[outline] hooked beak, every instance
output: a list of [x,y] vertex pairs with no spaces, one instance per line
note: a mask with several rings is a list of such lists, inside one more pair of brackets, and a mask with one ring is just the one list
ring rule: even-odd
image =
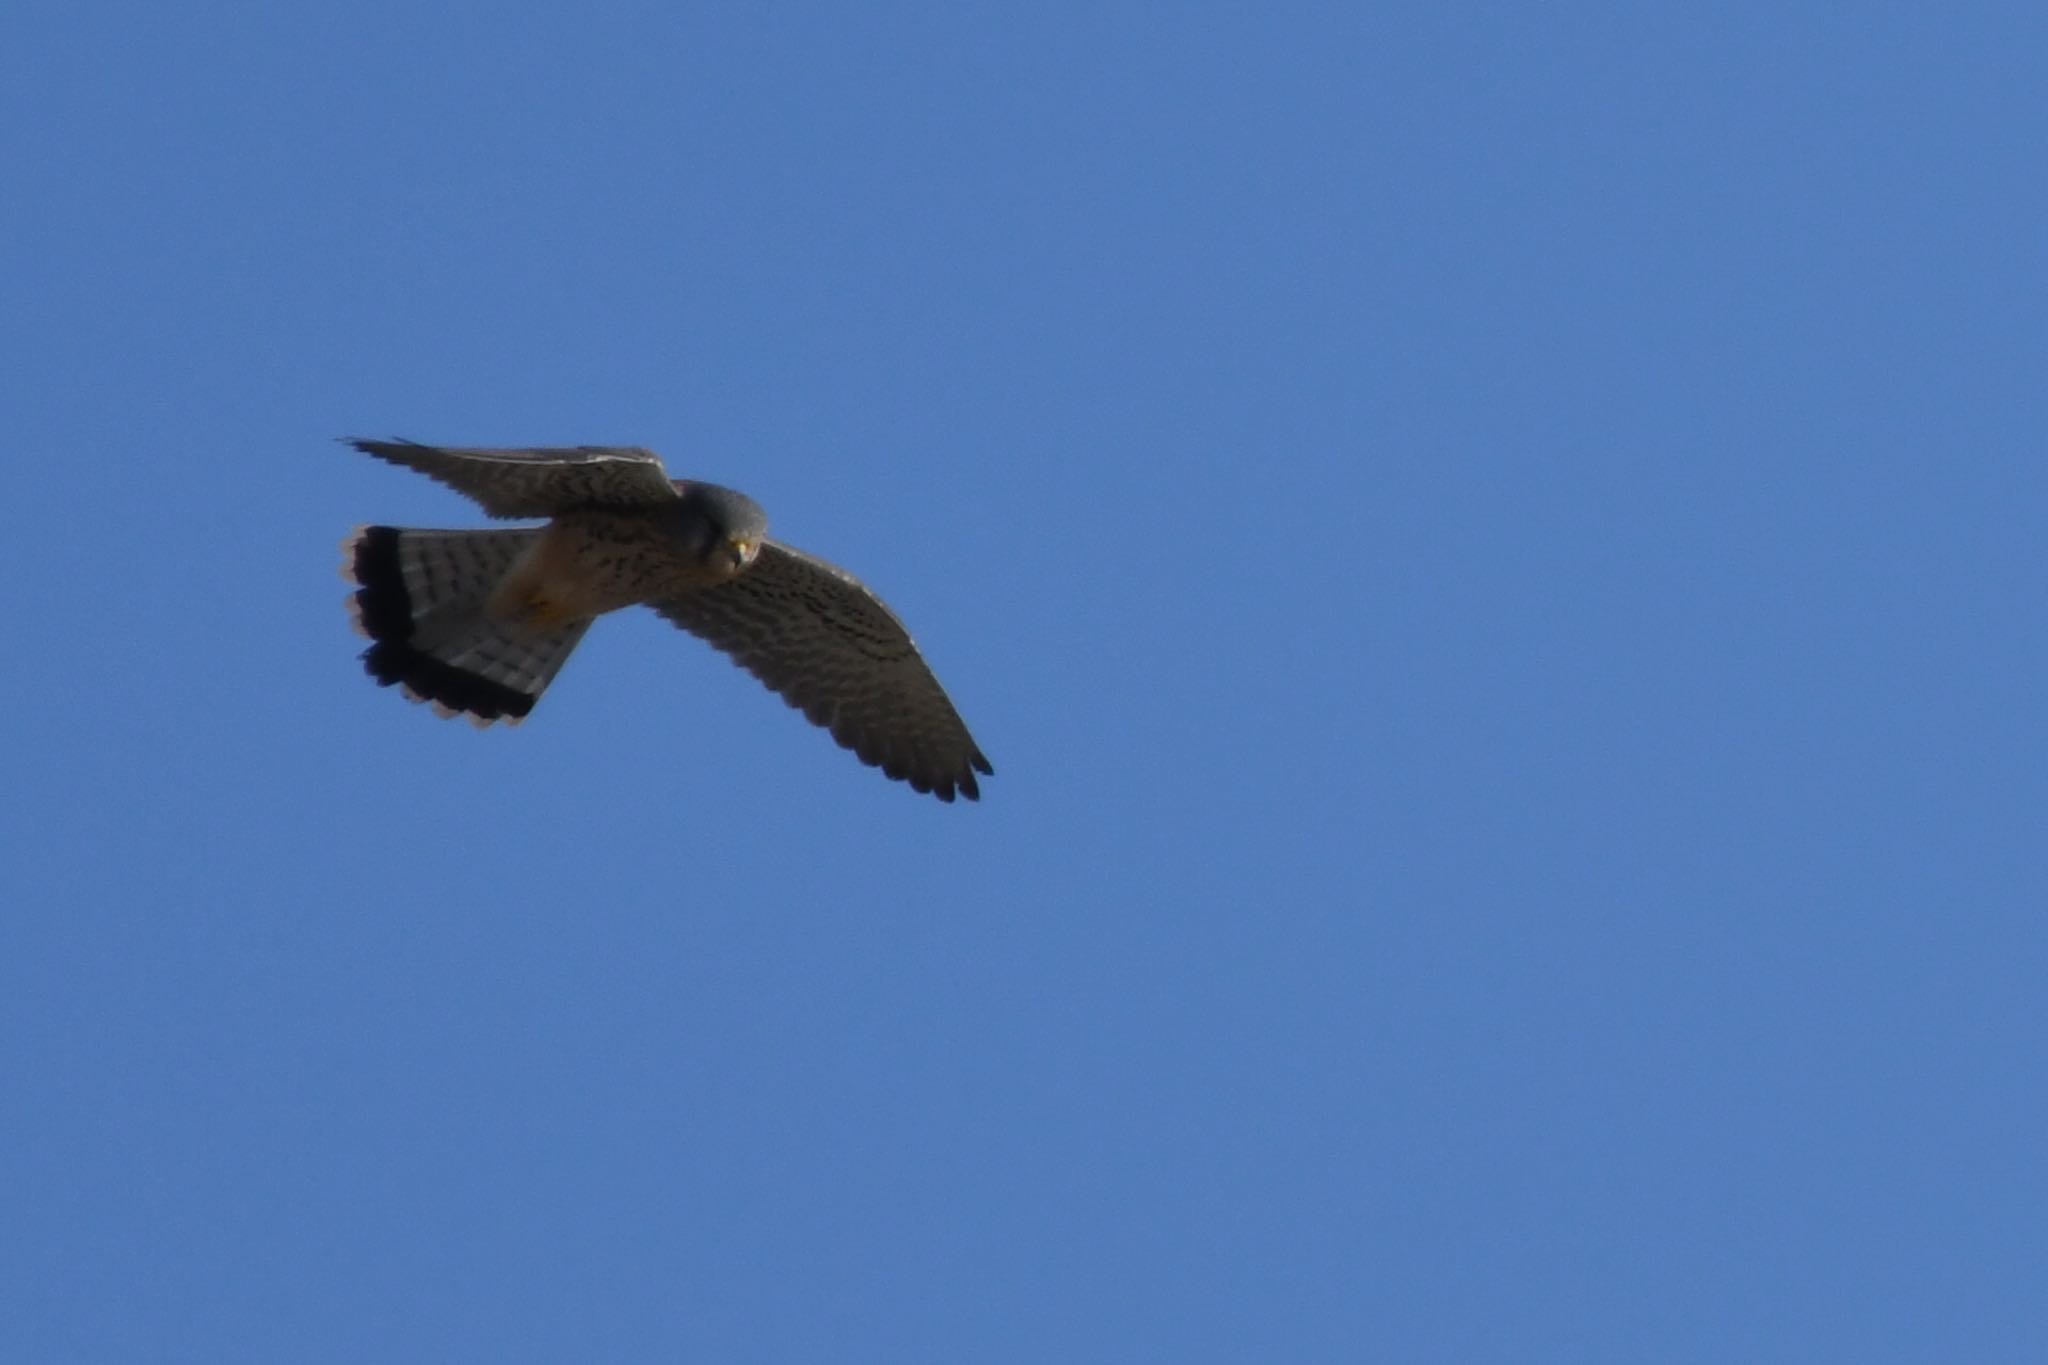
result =
[[746,566],[753,556],[757,547],[757,542],[745,536],[734,536],[727,541],[732,558],[732,567],[736,570]]

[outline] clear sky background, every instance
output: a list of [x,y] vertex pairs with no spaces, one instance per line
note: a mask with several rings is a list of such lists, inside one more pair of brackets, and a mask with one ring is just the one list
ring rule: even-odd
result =
[[[0,667],[0,1358],[12,1361],[2015,1361],[2048,1359],[2048,956],[2043,602],[2048,350],[2048,21],[2023,4],[1444,5],[58,5],[14,7],[0,61],[0,373],[8,657]],[[337,446],[350,433],[461,443],[639,443],[761,500],[781,537],[852,567],[904,615],[998,768],[981,805],[940,806],[866,770],[722,659],[645,612],[602,621],[525,727],[480,734],[373,687],[357,665],[335,547],[354,523],[479,524],[455,494]]]

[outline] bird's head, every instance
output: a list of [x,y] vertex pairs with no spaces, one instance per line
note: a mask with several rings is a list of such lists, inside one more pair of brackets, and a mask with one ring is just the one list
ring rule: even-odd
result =
[[685,487],[680,504],[681,530],[692,554],[708,569],[722,576],[733,576],[752,564],[764,543],[767,520],[762,507],[742,493],[716,485],[692,482]]

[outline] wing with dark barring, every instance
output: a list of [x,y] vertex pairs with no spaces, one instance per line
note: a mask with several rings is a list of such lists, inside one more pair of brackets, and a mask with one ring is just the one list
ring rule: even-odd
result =
[[767,541],[753,565],[726,583],[652,603],[663,616],[724,652],[867,763],[944,801],[980,797],[975,775],[994,772],[903,625],[880,599],[846,571],[780,543]]
[[477,501],[491,516],[507,518],[549,517],[574,508],[651,506],[680,496],[657,454],[641,448],[614,447],[520,448],[448,448],[410,442],[349,439],[347,443],[360,451],[422,473]]

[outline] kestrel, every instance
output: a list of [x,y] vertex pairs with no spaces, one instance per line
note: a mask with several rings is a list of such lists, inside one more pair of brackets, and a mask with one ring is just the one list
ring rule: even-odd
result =
[[640,448],[446,448],[401,441],[350,440],[355,449],[425,474],[477,501],[494,518],[548,518],[542,527],[445,531],[366,525],[344,542],[343,576],[359,586],[349,603],[359,631],[373,642],[362,657],[369,675],[448,716],[465,715],[479,726],[525,718],[596,616],[642,603],[721,650],[868,764],[944,801],[980,797],[975,775],[994,772],[897,616],[852,574],[765,536],[766,514],[745,494],[707,483],[670,479],[658,455]]

